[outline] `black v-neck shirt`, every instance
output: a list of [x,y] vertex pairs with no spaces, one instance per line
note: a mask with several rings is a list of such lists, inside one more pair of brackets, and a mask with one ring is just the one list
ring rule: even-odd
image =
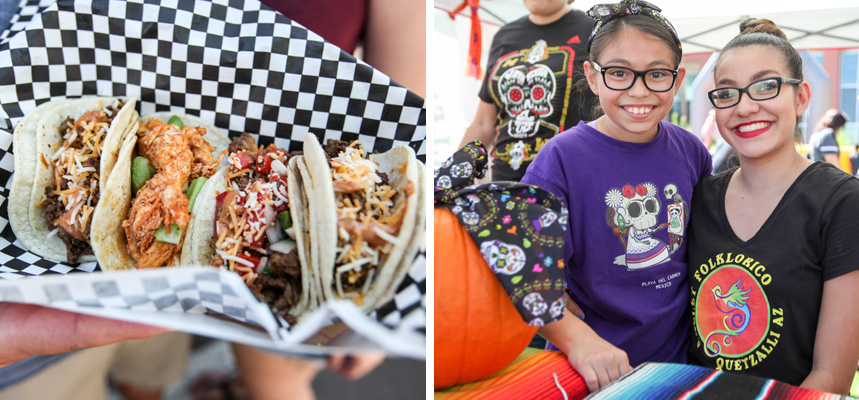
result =
[[776,207],[755,235],[745,242],[737,237],[729,224],[725,210],[725,194],[734,170],[701,180],[694,189],[688,244],[689,270],[695,339],[689,349],[689,362],[728,371],[738,371],[799,385],[811,371],[814,343],[825,281],[859,269],[859,180],[827,163],[817,162],[808,167],[787,190]]

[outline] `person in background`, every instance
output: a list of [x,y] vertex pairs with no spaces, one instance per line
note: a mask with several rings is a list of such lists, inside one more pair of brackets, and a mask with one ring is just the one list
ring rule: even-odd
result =
[[490,49],[477,111],[460,144],[460,148],[475,140],[481,140],[491,151],[491,181],[519,181],[534,158],[549,139],[574,126],[583,118],[590,119],[593,108],[596,103],[594,94],[583,91],[581,95],[570,95],[575,85],[584,79],[580,66],[587,58],[586,40],[594,23],[583,12],[570,8],[572,0],[522,0],[529,15],[504,25],[495,35]]
[[840,152],[839,145],[835,137],[839,130],[846,124],[847,120],[843,112],[837,109],[829,109],[820,119],[816,125],[815,130],[812,134],[809,140],[810,150],[809,154],[812,161],[826,161],[840,168]]
[[826,162],[812,162],[798,153],[796,147],[799,119],[809,106],[811,94],[809,83],[803,80],[802,58],[779,28],[770,20],[755,19],[742,22],[739,34],[722,49],[714,69],[716,88],[708,96],[716,109],[716,119],[721,135],[739,154],[740,167],[729,172],[700,180],[693,194],[688,250],[695,338],[688,348],[690,362],[712,368],[746,373],[812,389],[847,395],[859,361],[859,280],[859,254],[854,243],[859,235],[859,180]]
[[706,148],[710,149],[715,144],[719,141],[718,131],[715,124],[715,111],[716,110],[712,109],[708,112],[708,116],[706,117],[701,129],[701,138]]
[[345,52],[358,55],[363,61],[386,74],[394,80],[422,97],[426,97],[426,2],[413,0],[317,0],[313,1],[299,0],[262,0],[262,2],[341,48]]
[[538,332],[552,344],[552,349],[561,349],[592,391],[598,390],[642,362],[686,362],[686,347],[691,341],[685,235],[694,184],[711,173],[711,156],[697,136],[664,120],[687,72],[680,65],[682,54],[680,41],[673,27],[650,2],[627,0],[617,4],[598,4],[588,12],[597,21],[589,43],[589,60],[583,63],[589,89],[598,96],[603,115],[591,122],[580,122],[571,129],[549,140],[528,168],[521,182],[538,186],[556,195],[569,210],[564,248],[565,274],[568,295],[583,310],[584,320],[574,317],[568,308],[562,320],[540,328]]
[[849,158],[851,165],[851,172],[855,177],[859,171],[859,145],[854,146],[854,150],[850,153]]

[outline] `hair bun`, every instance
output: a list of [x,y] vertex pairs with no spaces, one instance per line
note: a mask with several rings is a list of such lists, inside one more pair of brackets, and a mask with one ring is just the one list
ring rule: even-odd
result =
[[741,35],[758,32],[767,33],[785,40],[787,40],[787,38],[783,31],[771,20],[760,18],[751,18],[742,22],[740,26]]

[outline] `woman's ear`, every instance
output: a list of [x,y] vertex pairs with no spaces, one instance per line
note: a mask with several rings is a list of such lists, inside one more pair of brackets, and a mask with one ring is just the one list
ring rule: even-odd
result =
[[598,76],[601,75],[596,70],[591,62],[587,61],[584,61],[583,66],[585,76],[588,82],[589,87],[594,94],[598,96],[599,94]]
[[811,92],[810,87],[807,81],[804,81],[797,85],[796,117],[799,117],[806,111],[810,104]]

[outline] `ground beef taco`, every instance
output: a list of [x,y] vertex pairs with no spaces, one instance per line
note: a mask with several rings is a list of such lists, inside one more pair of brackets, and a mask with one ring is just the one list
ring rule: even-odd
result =
[[[17,238],[32,252],[49,259],[71,263],[95,260],[90,242],[90,236],[99,200],[104,195],[104,184],[113,168],[122,142],[137,114],[135,110],[136,98],[87,97],[73,100],[55,100],[39,107],[21,121],[15,132],[16,176],[13,180],[12,201],[9,206],[10,219]],[[25,181],[32,178],[29,189]]]
[[290,154],[272,145],[262,148],[258,147],[250,134],[244,134],[232,141],[229,148],[228,167],[220,169],[206,184],[199,195],[188,230],[188,237],[182,252],[182,264],[211,265],[231,270],[239,274],[253,292],[290,323],[294,324],[303,313],[316,307],[314,281],[307,251],[309,240],[307,205],[308,200],[303,190],[303,180],[309,179],[300,154]]

